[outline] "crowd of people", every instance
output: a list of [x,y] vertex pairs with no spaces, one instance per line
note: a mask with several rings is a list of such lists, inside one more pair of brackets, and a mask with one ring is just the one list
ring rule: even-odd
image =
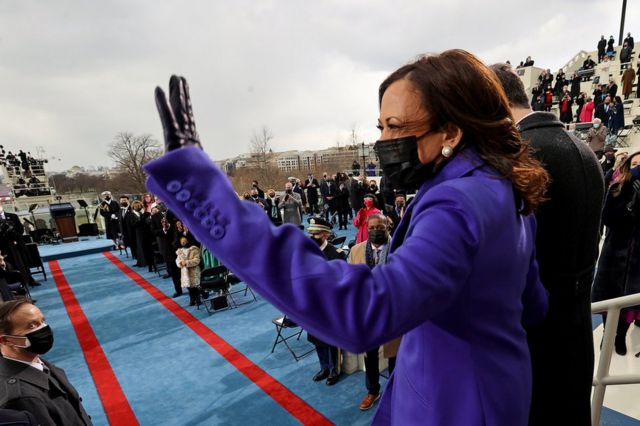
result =
[[[625,69],[621,78],[622,88],[620,97],[618,93],[618,86],[612,76],[606,84],[596,84],[595,90],[590,94],[581,90],[581,83],[590,79],[592,72],[599,63],[611,61],[615,56],[615,49],[612,35],[607,42],[603,35],[598,44],[598,63],[596,63],[589,54],[578,71],[569,76],[561,69],[554,75],[550,69],[543,70],[538,77],[537,83],[532,89],[530,106],[535,111],[550,111],[554,105],[558,107],[560,121],[567,124],[572,123],[591,123],[595,116],[609,135],[615,135],[625,124],[623,100],[629,99],[633,91],[633,86],[636,79],[640,74],[640,59],[637,63],[638,71],[633,68],[634,39],[629,32],[620,51],[621,69]],[[637,92],[636,97],[640,98],[640,85],[637,85]]]
[[20,150],[16,153],[5,150],[4,146],[0,145],[0,166],[5,167],[13,189],[15,197],[48,195],[52,195],[46,181],[46,176],[44,170],[44,165],[47,161],[32,157],[30,152],[25,152]]

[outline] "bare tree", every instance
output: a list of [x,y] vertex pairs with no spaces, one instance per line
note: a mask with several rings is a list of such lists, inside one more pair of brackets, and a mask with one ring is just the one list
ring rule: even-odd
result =
[[139,192],[144,192],[146,176],[142,168],[144,164],[160,156],[162,152],[159,142],[147,134],[137,136],[128,132],[122,132],[117,134],[110,146],[109,157],[114,161],[120,172],[128,175],[132,183],[132,188]]
[[250,142],[250,151],[253,157],[257,160],[259,168],[266,168],[269,157],[272,151],[270,146],[270,142],[273,138],[273,135],[267,126],[263,126],[258,132],[254,132]]

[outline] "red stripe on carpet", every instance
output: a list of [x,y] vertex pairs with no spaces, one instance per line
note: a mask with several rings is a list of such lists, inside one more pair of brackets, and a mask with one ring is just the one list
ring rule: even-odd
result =
[[102,348],[87,318],[66,279],[57,261],[48,262],[54,280],[72,324],[98,393],[108,419],[111,425],[139,425],[138,421],[130,406],[128,401]]
[[231,364],[293,416],[305,425],[332,425],[333,423],[254,363],[201,322],[189,312],[150,283],[144,278],[126,265],[119,259],[109,252],[102,253],[124,273],[138,285],[146,291],[172,313]]

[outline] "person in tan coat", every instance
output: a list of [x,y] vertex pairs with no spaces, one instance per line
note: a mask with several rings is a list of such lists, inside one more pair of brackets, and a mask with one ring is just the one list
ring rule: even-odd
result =
[[592,123],[593,123],[593,127],[589,130],[586,139],[588,145],[596,155],[599,161],[602,157],[605,145],[606,138],[608,131],[607,127],[602,125],[600,118],[595,118]]
[[625,100],[627,100],[632,91],[633,87],[633,83],[636,77],[636,72],[632,67],[628,67],[625,71],[622,76],[622,82],[623,88],[622,92]]
[[[389,233],[390,227],[390,219],[379,213],[368,216],[367,226],[368,232],[368,239],[354,246],[349,253],[348,262],[354,264],[367,264],[371,269],[377,265],[386,263],[389,251],[390,241]],[[359,408],[362,410],[369,410],[380,397],[379,370],[379,348],[377,347],[365,353],[365,357],[366,381],[365,382],[368,392],[361,402]],[[388,359],[389,365],[388,369],[391,375],[395,366],[396,356],[400,343],[400,337],[390,342],[383,345],[383,356]]]
[[176,251],[176,263],[181,271],[180,279],[182,288],[187,288],[190,298],[190,307],[201,303],[198,292],[200,283],[200,248],[186,237],[180,237],[180,243],[181,247]]

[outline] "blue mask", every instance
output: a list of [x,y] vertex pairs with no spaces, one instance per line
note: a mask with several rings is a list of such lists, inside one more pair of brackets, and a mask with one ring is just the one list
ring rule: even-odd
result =
[[630,172],[632,176],[632,180],[640,180],[640,165],[634,166],[636,167],[631,168]]

